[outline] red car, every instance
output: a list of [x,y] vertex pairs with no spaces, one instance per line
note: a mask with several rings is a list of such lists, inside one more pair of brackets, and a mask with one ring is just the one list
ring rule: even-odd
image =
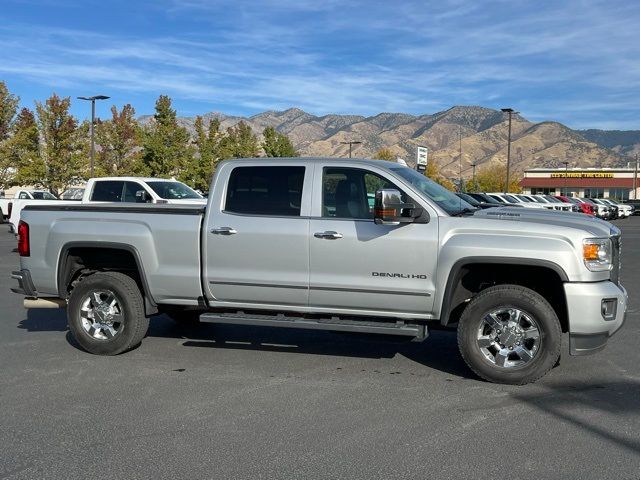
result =
[[596,215],[592,205],[582,201],[577,198],[560,195],[555,195],[555,199],[556,198],[566,203],[570,203],[576,205],[580,208],[580,212],[589,215]]

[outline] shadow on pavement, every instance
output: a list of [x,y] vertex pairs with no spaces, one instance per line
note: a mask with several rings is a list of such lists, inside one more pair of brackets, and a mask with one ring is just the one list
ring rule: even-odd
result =
[[29,309],[27,312],[27,318],[19,322],[18,328],[26,330],[30,332],[55,331],[68,331],[66,315],[66,310],[62,309]]
[[425,342],[412,342],[406,339],[382,335],[301,330],[302,329],[281,329],[277,328],[203,324],[192,327],[176,325],[165,317],[159,317],[151,326],[149,335],[154,337],[185,338],[184,346],[190,347],[266,351],[290,353],[368,358],[392,358],[397,355],[401,355],[419,364],[453,375],[465,378],[476,378],[466,366],[459,354],[454,332],[440,330],[432,331]]
[[[622,379],[615,381],[607,381],[569,385],[545,385],[546,392],[533,394],[516,392],[511,394],[512,399],[521,401],[558,420],[578,428],[583,432],[593,435],[627,450],[636,455],[640,455],[640,439],[634,426],[630,425],[626,430],[616,426],[611,428],[603,414],[607,414],[618,417],[616,423],[624,423],[624,416],[637,418],[640,411],[640,383],[635,381]],[[630,435],[621,434],[625,431],[630,431]]]
[[[366,358],[392,358],[397,355],[401,355],[421,365],[453,375],[465,378],[476,378],[466,366],[459,355],[454,333],[449,331],[432,331],[426,341],[421,343],[412,342],[408,339],[372,334],[358,334],[243,326],[200,324],[188,327],[176,324],[167,317],[162,315],[152,318],[147,336],[152,337],[184,339],[183,346],[190,347],[266,351],[289,353]],[[27,311],[27,318],[18,323],[18,328],[33,332],[51,331],[64,332],[68,330],[65,309],[33,309]],[[79,347],[70,334],[66,338],[73,347]]]

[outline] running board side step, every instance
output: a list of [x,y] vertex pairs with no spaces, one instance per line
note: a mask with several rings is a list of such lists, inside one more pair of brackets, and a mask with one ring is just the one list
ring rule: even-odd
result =
[[362,321],[341,319],[337,317],[322,319],[312,319],[288,316],[282,314],[274,315],[246,314],[242,312],[234,313],[205,313],[200,316],[200,321],[205,323],[228,324],[254,326],[262,326],[318,330],[383,334],[414,337],[414,341],[422,341],[428,336],[427,325],[408,324],[401,321],[391,322]]

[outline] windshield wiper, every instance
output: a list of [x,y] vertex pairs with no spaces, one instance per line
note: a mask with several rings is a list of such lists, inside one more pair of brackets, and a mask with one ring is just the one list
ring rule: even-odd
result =
[[478,211],[480,209],[478,208],[465,208],[455,213],[451,214],[451,216],[464,216],[471,213],[472,214]]

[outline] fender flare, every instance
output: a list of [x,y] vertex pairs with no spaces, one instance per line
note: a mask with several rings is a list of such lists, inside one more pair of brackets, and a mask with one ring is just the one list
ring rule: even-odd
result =
[[158,309],[157,305],[151,294],[144,269],[140,254],[136,248],[130,245],[116,242],[78,241],[66,243],[62,248],[59,255],[58,260],[56,280],[57,284],[58,294],[60,298],[67,298],[66,286],[63,278],[66,274],[66,263],[69,257],[69,250],[73,248],[111,249],[125,251],[129,253],[133,256],[140,281],[145,305],[145,312],[149,315],[157,313]]
[[464,257],[455,262],[449,273],[446,284],[442,302],[442,306],[440,314],[440,321],[441,325],[446,326],[449,322],[449,316],[451,312],[451,302],[455,288],[460,281],[462,269],[466,266],[474,264],[490,264],[530,266],[547,268],[554,271],[558,275],[562,282],[568,282],[569,278],[563,268],[559,265],[553,262],[546,260],[529,258],[507,257],[479,257]]

